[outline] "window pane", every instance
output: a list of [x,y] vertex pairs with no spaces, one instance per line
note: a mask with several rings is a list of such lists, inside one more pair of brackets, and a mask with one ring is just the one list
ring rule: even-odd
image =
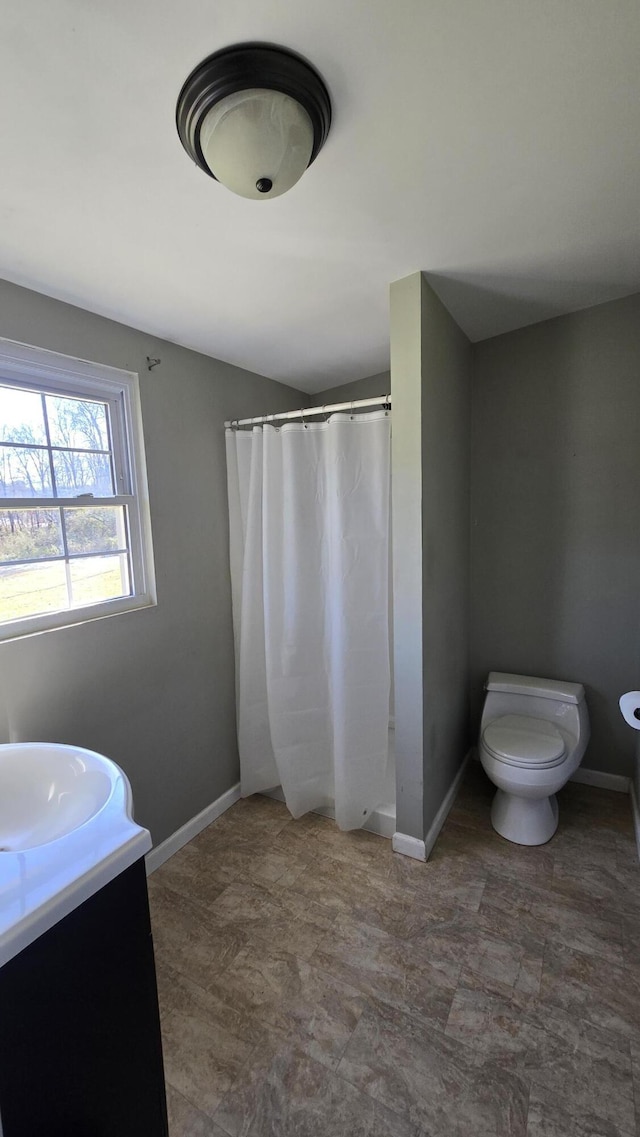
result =
[[72,554],[108,552],[114,550],[125,550],[127,546],[126,519],[124,507],[116,506],[110,507],[86,508],[82,507],[63,510],[68,546],[68,552]]
[[131,591],[130,587],[127,555],[89,558],[71,561],[69,564],[72,587],[72,601],[74,605],[90,604],[129,595]]
[[46,443],[46,439],[41,394],[4,386],[0,386],[0,441],[40,444]]
[[64,551],[62,539],[59,510],[2,509],[0,513],[0,561],[24,560],[62,555]]
[[6,498],[17,497],[42,497],[53,496],[48,451],[44,449],[35,449],[0,445],[0,497]]
[[64,562],[58,561],[34,565],[9,567],[0,568],[0,621],[11,621],[48,612],[68,609],[68,600]]
[[76,451],[53,451],[53,460],[57,491],[57,496],[77,496],[84,493],[91,493],[97,497],[113,496],[114,492],[110,461],[108,455],[88,454]]
[[47,414],[52,445],[75,449],[109,450],[109,437],[107,425],[107,406],[103,403],[65,397],[48,395],[46,399]]

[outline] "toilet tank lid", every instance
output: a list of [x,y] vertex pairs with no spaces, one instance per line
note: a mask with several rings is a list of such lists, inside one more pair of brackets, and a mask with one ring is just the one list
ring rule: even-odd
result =
[[485,687],[486,691],[496,691],[515,694],[522,694],[564,702],[577,704],[583,701],[585,694],[583,684],[550,680],[528,676],[517,675],[508,673],[490,672]]

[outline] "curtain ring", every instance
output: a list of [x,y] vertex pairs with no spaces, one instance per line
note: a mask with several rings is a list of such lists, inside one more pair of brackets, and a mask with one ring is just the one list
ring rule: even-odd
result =
[[351,413],[350,417],[352,421],[354,417],[353,413],[354,405],[353,401],[352,400],[351,405]]
[[303,409],[301,409],[299,413],[300,413],[300,417],[305,431],[308,427],[306,422],[305,422]]

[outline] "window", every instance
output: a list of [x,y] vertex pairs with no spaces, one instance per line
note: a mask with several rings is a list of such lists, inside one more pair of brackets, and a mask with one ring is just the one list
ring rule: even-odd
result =
[[4,639],[155,603],[152,559],[137,378],[135,374],[77,360],[0,339],[0,638]]

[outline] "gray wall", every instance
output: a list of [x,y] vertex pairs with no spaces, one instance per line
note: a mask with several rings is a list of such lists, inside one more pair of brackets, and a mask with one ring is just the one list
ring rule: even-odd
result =
[[421,480],[422,452],[421,416],[422,396],[422,344],[421,329],[422,275],[417,273],[392,284],[390,292],[390,330],[392,397],[392,526],[395,730],[396,778],[396,831],[420,840],[424,839],[423,804],[425,765],[423,724],[422,537],[422,503]]
[[[137,821],[150,828],[156,844],[165,838],[229,788],[238,778],[223,420],[302,406],[300,392],[11,284],[0,281],[0,336],[139,373],[148,473],[158,599],[158,606],[0,644],[0,742],[44,740],[78,744],[102,752],[119,762],[132,781]],[[144,357],[161,356],[162,364],[148,373]]]
[[469,747],[469,576],[470,554],[469,519],[469,448],[471,396],[471,348],[468,340],[424,278],[422,296],[422,467],[424,749],[425,753],[424,830],[428,831]]
[[378,374],[363,378],[337,387],[333,387],[308,397],[309,405],[327,405],[331,403],[370,398],[388,394],[391,390],[391,379],[390,372],[383,372]]
[[392,465],[397,783],[397,831],[420,838],[426,835],[462,762],[468,746],[469,443],[471,350],[469,343],[422,274],[417,273],[391,286],[391,368],[393,407],[393,461]]
[[593,735],[583,763],[585,767],[631,775],[635,738],[618,713],[617,700],[623,691],[640,686],[640,294],[618,301],[545,322],[483,342],[474,346],[472,458],[472,668],[474,729],[477,725],[485,674],[492,668],[585,683]]

